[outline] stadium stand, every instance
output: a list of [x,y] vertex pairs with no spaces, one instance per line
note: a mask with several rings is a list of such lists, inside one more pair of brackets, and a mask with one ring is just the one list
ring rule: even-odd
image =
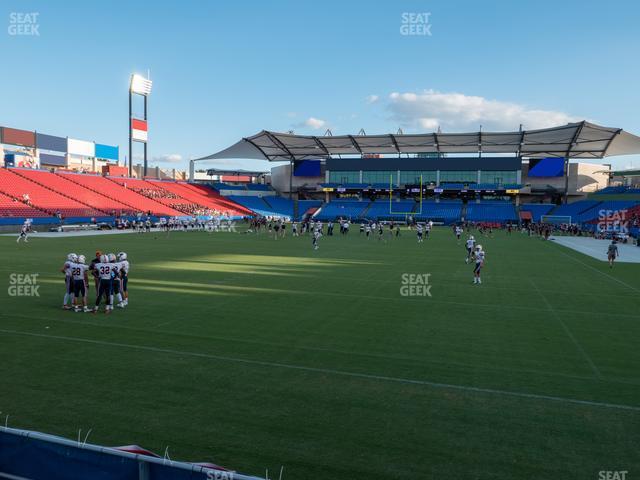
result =
[[246,184],[246,189],[250,191],[273,191],[273,190],[269,185],[259,184]]
[[113,177],[104,177],[97,175],[82,174],[60,173],[60,175],[94,192],[110,198],[115,199],[122,204],[127,206],[135,212],[150,212],[155,215],[177,216],[182,215],[182,213],[158,202],[150,199],[129,188],[124,188],[126,185],[113,181]]
[[229,199],[229,197],[224,197],[213,189],[200,185],[190,184],[185,182],[165,181],[149,180],[148,182],[153,184],[158,187],[173,193],[190,203],[201,205],[202,207],[235,216],[251,215],[251,211],[239,204]]
[[45,217],[50,215],[47,212],[34,208],[13,197],[0,193],[0,216],[13,217]]
[[223,190],[232,190],[245,191],[247,190],[244,185],[233,185],[220,182],[213,182],[215,183],[211,184],[214,189],[218,191]]
[[553,204],[523,204],[521,207],[521,211],[526,211],[530,212],[532,217],[532,221],[536,222],[540,221],[542,216],[547,214],[556,206]]
[[413,214],[416,206],[416,202],[412,200],[395,200],[390,203],[388,199],[376,199],[363,214],[367,218],[382,220],[405,220],[407,216]]
[[600,203],[599,201],[589,200],[582,200],[573,203],[565,204],[559,206],[549,212],[548,215],[559,216],[570,216],[573,222],[575,222],[579,214],[583,212],[592,208]]
[[504,222],[511,221],[515,222],[517,218],[516,212],[513,204],[509,202],[483,202],[481,203],[468,203],[467,208],[466,219],[472,221],[477,221]]
[[263,201],[262,197],[250,196],[235,195],[231,195],[226,197],[228,199],[252,211],[261,216],[267,217],[275,214],[273,210]]
[[636,201],[604,201],[583,212],[579,213],[574,221],[581,222],[585,222],[599,218],[601,216],[606,216],[613,213],[625,211],[638,205],[640,203]]
[[135,192],[167,206],[184,214],[195,214],[199,210],[203,210],[207,207],[189,201],[172,192],[168,191],[157,184],[149,182],[145,180],[129,178],[116,177],[110,178],[114,181]]
[[285,216],[293,219],[294,208],[293,201],[287,198],[276,196],[269,196],[267,197],[263,197],[263,201],[269,206],[272,211],[276,212],[276,215]]
[[366,201],[342,200],[335,200],[323,206],[319,213],[315,215],[315,218],[319,220],[333,220],[340,217],[354,220],[360,217],[363,212],[370,202]]
[[[106,213],[58,192],[53,189],[46,183],[40,183],[44,179],[48,180],[48,177],[40,177],[36,175],[30,175],[31,169],[9,169],[0,169],[0,192],[17,199],[24,199],[27,194],[29,198],[28,204],[53,215],[58,213],[66,217],[95,217],[107,215]],[[53,174],[42,172],[53,177]]]
[[629,186],[610,186],[602,189],[594,193],[595,195],[604,194],[640,194],[640,189]]
[[322,205],[322,201],[316,200],[298,200],[298,220],[304,217],[305,214],[313,214]]
[[421,221],[429,220],[442,222],[448,224],[459,220],[462,212],[462,202],[458,201],[442,201],[438,202],[430,201],[423,201],[422,206],[422,212],[414,215],[415,219]]
[[70,194],[74,198],[105,212],[114,212],[118,214],[132,215],[137,212],[132,206],[105,195],[99,191],[83,186],[77,177],[86,175],[69,173],[65,174],[53,174],[45,172],[40,172],[42,183],[46,184],[55,189],[61,192]]

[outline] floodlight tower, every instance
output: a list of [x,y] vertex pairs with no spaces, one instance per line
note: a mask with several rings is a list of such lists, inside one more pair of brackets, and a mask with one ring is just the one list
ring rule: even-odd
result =
[[[147,105],[148,97],[151,92],[152,85],[152,81],[138,74],[132,74],[130,79],[129,96],[129,176],[132,176],[132,150],[134,141],[144,143],[144,164],[143,177],[147,175],[147,169],[148,165],[147,154],[148,129],[147,120]],[[142,96],[144,104],[143,113],[143,119],[133,118],[132,103],[134,94]]]

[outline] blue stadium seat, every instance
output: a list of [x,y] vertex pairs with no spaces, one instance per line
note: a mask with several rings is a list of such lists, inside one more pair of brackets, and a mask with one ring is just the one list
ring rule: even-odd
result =
[[582,200],[573,203],[561,205],[549,212],[548,215],[561,216],[570,216],[573,222],[578,221],[578,217],[580,213],[584,212],[592,208],[601,203],[601,202],[593,200]]
[[467,214],[466,219],[472,221],[502,222],[511,221],[516,221],[517,217],[514,204],[507,202],[484,202],[480,203],[469,203],[467,206]]
[[221,190],[233,190],[246,191],[246,189],[244,185],[232,185],[221,182],[214,182],[214,183],[210,185],[216,190],[220,191]]
[[575,221],[582,222],[587,222],[598,218],[602,216],[605,217],[612,214],[612,212],[619,212],[633,207],[640,204],[638,201],[605,201],[596,205],[589,209],[578,214]]
[[314,218],[321,220],[333,220],[339,217],[348,218],[353,220],[357,219],[370,203],[369,201],[347,200],[335,200],[326,204]]
[[272,189],[269,185],[259,184],[247,184],[246,186],[247,190],[254,191],[272,191]]
[[462,209],[462,201],[447,201],[449,200],[437,202],[433,201],[422,201],[422,210],[420,213],[420,205],[416,205],[416,213],[414,214],[414,218],[421,221],[431,220],[448,224],[459,221]]
[[533,222],[539,222],[542,216],[547,214],[556,206],[553,204],[546,204],[523,204],[521,207],[521,211],[526,211],[531,212]]

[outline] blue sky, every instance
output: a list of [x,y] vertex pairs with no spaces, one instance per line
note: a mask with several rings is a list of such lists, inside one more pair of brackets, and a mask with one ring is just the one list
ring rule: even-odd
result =
[[[438,125],[445,131],[504,129],[531,128],[584,119],[640,134],[640,2],[634,1],[433,1],[199,1],[161,2],[123,1],[3,1],[0,10],[8,29],[11,12],[37,12],[39,36],[0,35],[3,73],[0,77],[0,124],[121,146],[121,157],[127,153],[127,90],[129,73],[150,71],[154,86],[150,101],[149,154],[163,166],[185,168],[187,159],[212,153],[262,129],[320,134],[330,127],[335,134],[356,133],[362,128],[368,133],[433,131]],[[402,13],[427,13],[431,35],[401,35]],[[205,164],[215,166],[266,168],[266,164],[252,160]],[[616,167],[640,166],[637,157],[623,157],[612,161]]]

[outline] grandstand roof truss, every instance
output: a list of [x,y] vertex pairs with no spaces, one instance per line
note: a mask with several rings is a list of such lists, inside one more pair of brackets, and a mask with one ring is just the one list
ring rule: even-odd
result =
[[551,128],[506,132],[441,133],[319,136],[299,135],[264,130],[252,136],[248,137],[221,151],[196,160],[210,160],[226,158],[237,158],[284,161],[325,158],[342,155],[382,154],[447,153],[502,153],[531,158],[553,157],[597,159],[615,155],[640,154],[640,137],[624,131],[620,128],[604,127],[584,121]]

